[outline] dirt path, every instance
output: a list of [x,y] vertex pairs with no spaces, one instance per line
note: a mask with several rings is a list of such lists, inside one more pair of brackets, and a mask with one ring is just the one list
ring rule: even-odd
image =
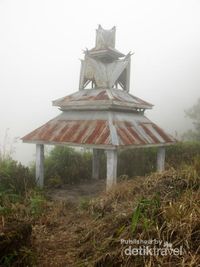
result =
[[51,199],[55,201],[59,200],[60,201],[69,201],[75,203],[79,202],[81,199],[86,198],[90,198],[96,196],[101,192],[105,190],[105,180],[93,180],[86,183],[84,183],[76,185],[63,185],[62,188],[56,189],[52,189],[47,192],[47,196]]
[[77,252],[79,249],[79,241],[78,237],[85,227],[87,230],[88,221],[88,217],[87,213],[79,208],[78,207],[82,199],[88,199],[96,196],[105,189],[105,181],[99,180],[72,186],[66,185],[59,189],[54,189],[47,192],[48,196],[51,200],[48,204],[47,212],[37,221],[33,228],[32,243],[36,253],[38,267],[76,267],[73,262],[76,262]]

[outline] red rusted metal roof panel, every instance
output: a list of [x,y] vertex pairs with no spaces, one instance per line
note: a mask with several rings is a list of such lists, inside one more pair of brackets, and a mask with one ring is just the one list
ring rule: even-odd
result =
[[88,121],[80,120],[71,121],[57,120],[51,120],[51,121],[22,138],[24,142],[29,141],[37,141],[65,143],[86,144],[91,144],[100,145],[104,144],[107,145],[111,145],[111,141],[109,129],[107,121],[99,120]]
[[71,108],[72,106],[81,107],[81,109],[88,109],[88,107],[95,106],[96,111],[97,110],[102,108],[102,104],[104,105],[106,110],[106,106],[116,105],[121,108],[122,111],[125,108],[129,107],[133,109],[135,108],[150,109],[151,109],[153,105],[141,99],[130,94],[125,91],[117,89],[85,89],[75,93],[57,100],[53,101],[53,105],[61,107],[63,109]]
[[[143,114],[135,114],[133,115],[116,112],[112,112],[112,119],[110,119],[109,114],[105,112],[98,112],[98,114],[75,112],[63,112],[61,115],[50,121],[21,139],[25,142],[31,142],[35,143],[39,142],[50,143],[67,143],[73,145],[87,145],[120,147],[127,146],[136,146],[157,145],[173,143],[176,141],[173,137],[166,133],[159,127],[146,118]],[[99,119],[94,119],[96,117]]]
[[120,146],[133,145],[155,145],[169,143],[174,143],[175,139],[168,134],[164,133],[164,131],[158,127],[158,126],[151,122],[145,123],[141,123],[137,125],[135,123],[125,122],[115,122],[115,125],[116,129],[119,139],[119,144]]

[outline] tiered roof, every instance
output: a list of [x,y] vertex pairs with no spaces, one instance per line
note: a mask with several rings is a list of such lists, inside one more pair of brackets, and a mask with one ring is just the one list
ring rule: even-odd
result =
[[[153,105],[141,99],[134,96],[129,93],[130,85],[130,66],[131,52],[124,56],[124,54],[115,49],[115,37],[116,31],[115,27],[110,30],[105,30],[99,25],[96,36],[96,44],[93,49],[85,51],[85,56],[81,63],[79,91],[54,101],[52,105],[57,106],[61,109],[62,113],[42,126],[22,138],[24,142],[52,144],[63,144],[83,146],[106,149],[129,147],[161,146],[176,142],[174,138],[165,132],[159,127],[144,116],[144,110],[153,108]],[[91,85],[90,89],[86,88]]]

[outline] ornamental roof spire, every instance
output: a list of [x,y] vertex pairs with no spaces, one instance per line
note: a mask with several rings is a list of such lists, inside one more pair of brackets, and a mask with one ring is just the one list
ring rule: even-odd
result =
[[116,29],[115,25],[111,30],[108,30],[103,29],[100,24],[96,32],[96,43],[94,48],[85,51],[85,58],[81,62],[81,68],[80,77],[79,90],[85,89],[89,87],[96,89],[107,89],[118,88],[128,92],[130,85],[130,71],[131,53],[129,52],[126,56],[122,53],[115,49],[115,43]]

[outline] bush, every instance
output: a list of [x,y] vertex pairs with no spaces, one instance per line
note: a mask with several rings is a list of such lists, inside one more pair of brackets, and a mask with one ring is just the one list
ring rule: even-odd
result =
[[[150,173],[156,171],[157,148],[139,148],[135,149],[130,149],[119,152],[118,163],[118,175],[127,175],[130,177],[138,176],[142,176]],[[177,144],[170,146],[166,146],[166,167],[172,167],[176,168],[184,164],[192,164],[194,158],[200,156],[200,142],[178,142]]]
[[177,145],[167,147],[166,152],[166,162],[171,166],[175,168],[183,164],[192,164],[194,158],[200,156],[200,142],[180,142],[176,144]]
[[[62,183],[68,183],[70,184],[77,183],[83,180],[91,179],[92,167],[92,152],[82,152],[76,151],[72,148],[59,146],[54,148],[46,158],[45,163],[45,184],[52,184],[52,181],[58,180]],[[118,176],[122,176],[125,175],[129,177],[140,176],[146,175],[156,171],[157,148],[139,148],[135,149],[130,149],[119,151],[118,156]],[[191,142],[181,143],[181,142],[171,146],[166,147],[166,167],[172,167],[176,168],[183,164],[190,164],[193,162],[193,158],[200,155],[200,142]],[[100,159],[100,178],[106,178],[106,157],[104,152]]]
[[136,149],[129,149],[119,152],[118,161],[118,176],[125,175],[129,177],[140,176],[150,173],[156,170],[156,156],[157,152],[156,148],[138,148]]
[[45,161],[45,183],[48,184],[48,180],[52,181],[55,177],[59,177],[62,181],[63,183],[67,183],[71,184],[79,182],[79,181],[89,179],[91,175],[92,167],[92,157],[91,153],[87,152],[82,153],[76,151],[72,148],[68,147],[63,147],[59,146],[54,148],[46,158]]
[[30,171],[28,167],[24,167],[22,164],[15,161],[10,158],[6,158],[8,159],[1,159],[0,162],[0,191],[4,192],[7,191],[11,192],[15,194],[20,194],[22,195],[28,191],[26,190],[28,190],[34,186],[35,186],[35,183],[34,178]]
[[33,191],[28,200],[28,206],[29,214],[35,217],[39,217],[43,212],[45,207],[46,201],[44,197],[41,193],[42,192]]
[[51,188],[61,188],[61,187],[63,183],[60,177],[58,176],[54,176],[56,177],[53,177],[49,179],[48,180],[48,187]]

